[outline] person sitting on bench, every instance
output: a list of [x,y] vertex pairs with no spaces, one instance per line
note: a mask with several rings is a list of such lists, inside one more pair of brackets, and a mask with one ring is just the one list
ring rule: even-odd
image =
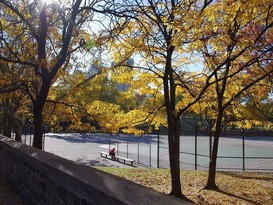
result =
[[115,160],[115,148],[114,148],[110,150],[109,154],[111,157],[111,158]]

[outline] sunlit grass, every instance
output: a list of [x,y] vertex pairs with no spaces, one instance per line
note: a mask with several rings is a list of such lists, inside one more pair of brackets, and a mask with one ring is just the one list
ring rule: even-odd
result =
[[[196,204],[215,204],[219,205],[240,204],[254,204],[273,205],[273,173],[240,172],[217,172],[217,183],[219,187],[219,191],[206,190],[202,188],[206,185],[207,175],[207,171],[181,171],[182,185],[182,190],[185,195]],[[169,170],[165,169],[142,169],[99,167],[99,169],[124,178],[166,194],[170,193],[171,187]]]

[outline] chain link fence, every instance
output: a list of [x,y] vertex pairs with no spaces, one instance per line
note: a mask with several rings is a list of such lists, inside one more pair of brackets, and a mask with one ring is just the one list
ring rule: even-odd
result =
[[[233,170],[250,171],[254,170],[259,171],[273,171],[273,136],[255,136],[255,134],[250,132],[240,132],[240,130],[234,131],[230,132],[226,131],[220,139],[217,163],[217,170]],[[168,142],[166,128],[162,127],[158,132],[151,135],[145,135],[141,137],[137,137],[133,135],[121,134],[105,134],[107,144],[105,145],[109,150],[115,146],[117,153],[119,156],[135,160],[139,165],[156,168],[169,168],[169,161]],[[207,128],[210,123],[200,123],[198,120],[188,119],[181,122],[180,143],[180,165],[181,169],[201,170],[208,169],[212,149],[213,137],[209,129],[204,128],[204,124],[206,124]],[[22,138],[22,142],[28,145],[32,145],[33,141],[33,127],[25,127],[23,133]],[[44,134],[43,141],[43,150],[46,138],[46,134]]]
[[[252,131],[243,132],[239,130],[225,130],[220,138],[218,151],[217,166],[217,170],[227,170],[250,171],[273,171],[273,138],[269,131],[263,132]],[[210,128],[211,122],[201,122],[196,119],[183,119],[181,124],[180,141],[180,165],[181,169],[202,170],[206,170],[208,169],[211,156],[213,141],[213,136]],[[159,152],[159,168],[169,168],[169,160],[165,157],[168,153],[167,135],[164,131],[160,133]],[[208,127],[204,129],[204,124]],[[268,136],[263,136],[264,133]]]

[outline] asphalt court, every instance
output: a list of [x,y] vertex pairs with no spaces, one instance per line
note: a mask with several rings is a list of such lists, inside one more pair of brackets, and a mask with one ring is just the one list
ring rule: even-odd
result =
[[[159,159],[158,156],[158,135],[145,135],[141,137],[137,137],[133,135],[112,135],[105,133],[47,133],[45,136],[44,150],[68,159],[91,166],[103,166],[126,167],[132,167],[109,159],[101,158],[99,151],[109,152],[109,148],[115,147],[118,151],[117,155],[136,160],[135,167],[154,167],[169,168],[167,137],[166,135],[159,135]],[[273,137],[246,137],[244,142],[245,148],[245,168],[252,170],[259,169],[267,171],[273,171]],[[194,136],[181,136],[181,146],[180,163],[181,169],[195,169],[195,161],[197,158],[198,169],[207,169],[209,161],[209,147],[209,136],[201,136],[197,138],[197,144]],[[242,169],[243,163],[243,141],[241,136],[237,137],[224,137],[220,138],[217,167],[224,169]],[[28,135],[25,140],[23,135],[23,141],[30,144]],[[199,155],[195,159],[195,149]]]

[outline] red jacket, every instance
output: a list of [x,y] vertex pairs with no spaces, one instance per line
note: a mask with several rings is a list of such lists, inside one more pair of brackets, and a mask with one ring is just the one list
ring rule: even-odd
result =
[[110,150],[109,155],[114,155],[115,153],[115,148],[114,148]]

